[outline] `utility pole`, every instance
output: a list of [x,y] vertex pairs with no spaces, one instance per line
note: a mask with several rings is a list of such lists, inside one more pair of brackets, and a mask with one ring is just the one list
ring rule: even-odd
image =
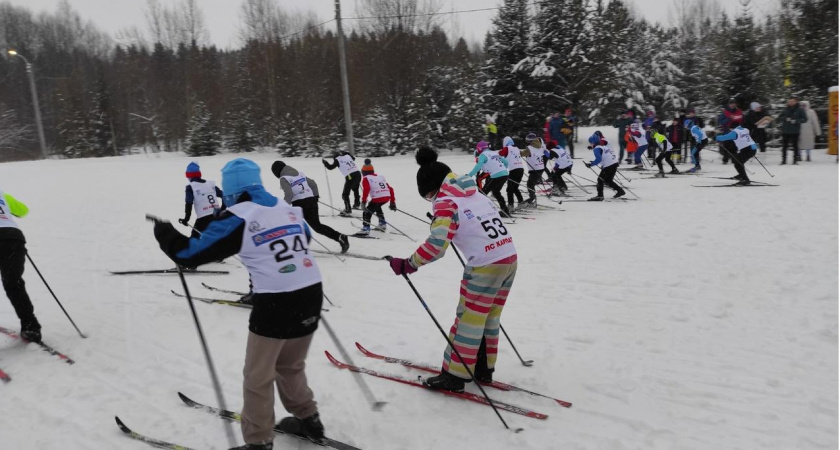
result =
[[341,79],[342,85],[343,97],[344,117],[346,129],[347,150],[351,155],[355,156],[353,130],[348,79],[347,72],[345,49],[345,43],[341,19],[340,0],[335,0],[335,5],[337,29],[337,33]]
[[23,56],[18,53],[14,50],[11,49],[6,52],[12,56],[17,56],[24,60],[29,81],[36,121],[36,125],[42,156],[45,159],[49,158],[48,157],[46,145],[41,116],[37,92],[32,64]]

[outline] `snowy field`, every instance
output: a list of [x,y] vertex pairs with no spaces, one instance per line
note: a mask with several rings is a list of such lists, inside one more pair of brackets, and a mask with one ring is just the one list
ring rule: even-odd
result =
[[[323,327],[316,333],[307,370],[329,436],[366,449],[830,449],[838,447],[838,169],[833,156],[817,153],[814,162],[780,167],[778,151],[760,156],[777,177],[771,179],[755,161],[748,165],[758,179],[780,187],[702,189],[690,185],[728,183],[706,177],[735,175],[732,166],[722,166],[712,151],[705,151],[704,175],[645,180],[631,172],[629,186],[642,200],[604,203],[566,202],[562,211],[544,212],[510,226],[520,255],[519,271],[502,322],[524,358],[536,360],[532,368],[523,367],[503,340],[495,378],[575,403],[567,410],[551,401],[514,392],[488,391],[496,398],[550,415],[542,421],[504,413],[507,422],[526,431],[507,433],[488,407],[366,376],[378,399],[389,402],[382,413],[371,411],[349,372],[337,370],[324,358],[323,349],[339,355]],[[147,445],[125,438],[113,422],[116,414],[136,431],[198,449],[227,449],[221,419],[183,406],[176,391],[212,405],[216,402],[186,301],[168,292],[182,290],[177,276],[112,276],[107,271],[173,267],[156,245],[145,212],[175,220],[183,214],[184,170],[190,158],[169,154],[84,160],[44,161],[0,164],[0,187],[30,205],[31,214],[21,221],[31,255],[77,323],[91,338],[80,339],[28,264],[26,279],[47,342],[77,360],[72,367],[37,349],[0,335],[0,365],[14,380],[0,387],[0,449],[145,449]],[[353,346],[355,340],[378,353],[439,365],[446,344],[402,278],[394,276],[385,262],[319,257],[326,293],[338,306],[325,313],[357,364],[409,377],[422,374],[363,357]],[[241,383],[249,311],[226,306],[197,304],[230,408],[241,409]],[[452,254],[411,276],[439,320],[448,328],[454,316],[461,266]],[[374,159],[376,169],[394,185],[399,208],[422,217],[430,206],[417,195],[412,156]],[[351,252],[408,257],[418,243],[388,233],[379,240],[352,240]],[[209,268],[232,271],[228,276],[189,276],[193,295],[212,296],[199,282],[240,290],[247,289],[247,274],[240,266],[213,264]],[[326,202],[325,172],[318,159],[286,159],[318,182]],[[404,215],[387,211],[388,220],[420,242],[428,227]],[[231,155],[199,159],[205,178],[220,181],[219,171]],[[269,190],[277,195],[280,187],[269,171],[274,154],[254,154]],[[464,153],[444,153],[441,159],[462,174],[471,168],[471,159]],[[0,299],[0,327],[20,328],[6,298]],[[277,449],[304,449],[312,446],[278,436]],[[330,171],[333,202],[339,205],[341,175]],[[339,231],[353,232],[349,219],[324,218]],[[573,173],[595,179],[579,159]],[[589,156],[582,139],[576,156]],[[315,235],[333,249],[336,243]]]

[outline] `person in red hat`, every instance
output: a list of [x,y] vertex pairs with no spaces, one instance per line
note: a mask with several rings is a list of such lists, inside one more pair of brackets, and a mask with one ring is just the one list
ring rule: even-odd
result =
[[[385,231],[387,224],[382,208],[386,203],[390,203],[390,208],[393,212],[397,210],[393,188],[387,182],[384,176],[376,174],[370,159],[365,159],[362,169],[363,178],[362,181],[362,203],[366,204],[363,214],[363,226],[360,235],[368,235],[370,232],[372,215],[376,214],[379,220],[379,224],[375,229],[379,231]],[[367,203],[369,194],[371,201]]]
[[186,187],[185,198],[185,217],[178,222],[188,227],[192,210],[195,210],[196,218],[191,236],[198,237],[207,227],[213,219],[215,214],[224,209],[223,192],[216,185],[213,181],[203,180],[200,167],[197,163],[191,162],[187,167],[185,176],[190,180]]

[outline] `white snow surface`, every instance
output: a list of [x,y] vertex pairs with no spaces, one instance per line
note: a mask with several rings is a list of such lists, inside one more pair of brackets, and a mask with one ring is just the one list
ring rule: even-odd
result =
[[[322,351],[340,355],[322,326],[315,335],[306,370],[329,435],[365,449],[819,449],[838,448],[838,169],[833,156],[815,152],[814,162],[780,167],[778,151],[759,155],[776,177],[771,179],[755,161],[748,165],[756,179],[781,185],[762,188],[695,188],[692,184],[727,184],[707,176],[733,176],[733,166],[722,166],[713,151],[705,151],[704,175],[645,180],[631,172],[625,185],[642,198],[638,201],[593,203],[571,202],[510,226],[520,256],[519,272],[501,321],[524,358],[536,360],[532,368],[521,366],[508,343],[502,340],[495,378],[575,403],[568,410],[547,399],[487,389],[493,397],[550,415],[544,421],[503,413],[505,420],[522,433],[506,432],[489,407],[366,376],[378,399],[389,402],[382,412],[372,411],[350,373],[331,366]],[[0,335],[0,367],[14,379],[0,386],[0,449],[149,449],[123,435],[113,423],[116,414],[137,432],[198,449],[227,449],[222,420],[180,404],[178,390],[209,405],[217,403],[186,300],[169,293],[182,290],[178,276],[113,276],[109,270],[169,268],[174,265],[158,248],[145,212],[175,220],[183,214],[184,170],[191,157],[169,154],[113,158],[24,162],[0,164],[0,187],[30,205],[31,215],[18,221],[25,233],[31,255],[76,322],[91,337],[80,339],[28,263],[25,277],[46,341],[78,362],[71,367],[35,347]],[[386,263],[348,258],[345,263],[319,255],[326,294],[339,305],[325,314],[358,365],[411,377],[424,374],[364,357],[353,348],[355,340],[381,354],[439,365],[446,343],[401,276],[394,276]],[[248,311],[221,305],[195,304],[215,360],[228,406],[239,411]],[[411,276],[440,322],[448,330],[456,309],[461,268],[453,254]],[[413,157],[374,158],[374,166],[395,188],[399,208],[423,217],[431,205],[417,195]],[[377,240],[352,240],[351,252],[407,257],[426,236],[428,226],[399,213],[386,211],[387,219],[418,241],[388,234]],[[188,276],[193,295],[232,298],[204,290],[199,282],[247,291],[248,275],[240,266],[211,264],[208,268],[231,271],[230,276]],[[316,180],[326,202],[329,188],[319,159],[284,159]],[[276,195],[280,188],[269,169],[275,153],[245,154],[260,164],[267,189]],[[206,179],[220,181],[220,168],[237,154],[198,159]],[[441,159],[461,174],[473,165],[469,154],[443,151]],[[20,328],[8,301],[0,299],[0,327]],[[340,204],[341,176],[335,171],[329,173],[333,202]],[[348,219],[326,217],[323,221],[346,233],[354,231]],[[306,449],[312,446],[277,436],[276,448]],[[576,156],[590,158],[584,139],[593,129],[582,129]],[[573,173],[594,180],[594,175],[577,159]],[[335,249],[335,243],[317,234],[318,240]],[[286,414],[277,400],[277,419]]]

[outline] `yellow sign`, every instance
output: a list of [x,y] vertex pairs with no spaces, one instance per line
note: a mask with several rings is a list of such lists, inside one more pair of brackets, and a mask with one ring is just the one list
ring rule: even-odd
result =
[[829,145],[828,150],[828,154],[834,155],[838,155],[838,115],[840,112],[840,106],[838,103],[838,86],[829,88],[829,99],[828,124],[829,124],[828,131],[828,139]]

